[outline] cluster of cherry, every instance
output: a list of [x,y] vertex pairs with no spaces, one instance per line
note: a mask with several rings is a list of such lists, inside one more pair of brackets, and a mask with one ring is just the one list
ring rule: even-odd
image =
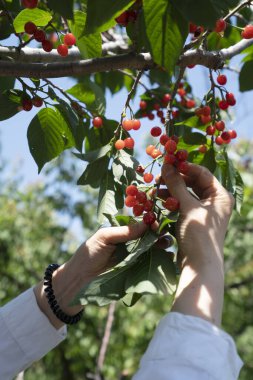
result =
[[[133,214],[137,217],[143,215],[143,221],[145,224],[152,225],[157,219],[155,211],[156,198],[155,198],[153,190],[147,192],[139,190],[137,186],[132,184],[126,188],[126,192],[125,205],[132,208]],[[178,200],[170,195],[166,200],[162,202],[163,207],[170,211],[177,211],[180,205]],[[156,193],[156,188],[155,191]]]

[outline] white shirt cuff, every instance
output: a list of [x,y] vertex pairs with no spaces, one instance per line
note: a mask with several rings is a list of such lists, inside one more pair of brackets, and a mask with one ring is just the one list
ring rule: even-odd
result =
[[[0,309],[0,317],[5,326],[0,327],[7,329],[6,335],[9,339],[11,346],[11,341],[15,342],[20,353],[20,356],[17,361],[22,368],[17,368],[17,372],[18,372],[29,366],[32,362],[39,359],[65,339],[67,333],[66,326],[64,326],[58,330],[55,329],[49,321],[47,317],[42,313],[37,304],[33,289],[30,288],[19,296]],[[13,358],[13,367],[15,367],[15,358]]]
[[[243,363],[237,353],[234,341],[231,336],[212,324],[200,318],[181,314],[182,313],[171,312],[164,317],[160,322],[146,352],[142,358],[139,370],[133,379],[136,380],[153,380],[156,373],[155,378],[160,380],[165,379],[178,379],[182,380],[187,379],[204,379],[221,380],[219,379],[233,380],[237,379]],[[192,377],[188,374],[194,374]]]

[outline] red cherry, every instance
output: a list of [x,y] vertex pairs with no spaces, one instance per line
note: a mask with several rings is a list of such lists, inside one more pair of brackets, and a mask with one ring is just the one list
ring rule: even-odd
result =
[[64,44],[60,44],[57,48],[57,50],[58,54],[64,57],[66,57],[68,54],[68,46],[67,46]]
[[222,110],[226,110],[229,106],[229,105],[226,100],[220,100],[218,104],[219,108]]
[[151,151],[151,156],[154,160],[155,159],[160,156],[162,156],[162,152],[158,149],[153,149],[152,153]]
[[153,113],[148,113],[147,117],[148,117],[149,120],[154,120],[155,116]]
[[223,131],[221,135],[221,137],[225,142],[229,140],[231,140],[230,133],[227,131]]
[[71,33],[69,33],[65,35],[63,39],[64,44],[68,46],[72,46],[76,44],[76,40],[75,36]]
[[165,154],[164,159],[164,163],[167,163],[173,165],[176,161],[177,160],[174,154]]
[[130,137],[129,137],[125,139],[124,138],[125,147],[128,149],[133,149],[133,148],[135,144],[134,139]]
[[171,139],[172,140],[168,140],[165,145],[165,149],[167,153],[174,153],[176,151],[177,147],[177,143],[173,140]]
[[236,104],[236,100],[233,93],[226,93],[226,99],[227,103],[231,106],[234,106]]
[[125,142],[122,140],[120,139],[116,141],[114,145],[117,150],[120,150],[125,148]]
[[172,116],[173,118],[177,118],[179,115],[179,110],[173,110],[172,112]]
[[136,205],[137,203],[137,201],[135,197],[130,195],[128,195],[125,199],[125,205],[128,207],[132,207]]
[[225,125],[224,121],[220,120],[221,121],[216,121],[215,124],[216,129],[219,131],[223,131],[225,129]]
[[138,188],[134,185],[129,185],[128,187],[127,185],[126,191],[126,195],[136,196],[138,193]]
[[22,107],[24,111],[30,111],[33,107],[32,100],[28,98],[24,98],[23,100],[22,98]]
[[179,141],[179,137],[175,135],[173,135],[172,137],[171,135],[171,140],[175,141],[177,145]]
[[206,124],[210,123],[212,119],[210,115],[206,116],[205,115],[201,115],[200,117],[201,123],[205,125]]
[[48,40],[44,40],[43,42],[42,40],[42,46],[43,50],[47,52],[51,52],[53,48],[53,46],[52,42]]
[[204,31],[204,28],[202,26],[198,26],[195,32],[194,33],[194,37],[196,38],[201,35]]
[[145,173],[143,177],[144,181],[144,182],[148,183],[152,182],[154,177],[152,173]]
[[143,214],[144,208],[145,207],[141,204],[137,204],[133,206],[133,213],[135,216],[139,216]]
[[185,89],[181,88],[180,87],[177,91],[177,92],[180,97],[184,97],[186,94],[186,93]]
[[147,107],[147,102],[143,100],[141,100],[139,105],[140,109],[145,110]]
[[176,198],[172,197],[168,197],[164,203],[163,204],[164,207],[170,211],[177,211],[179,208],[180,204],[178,200]]
[[123,26],[127,26],[129,21],[129,13],[130,12],[126,11],[124,12],[116,18],[115,17],[115,21],[120,25]]
[[159,140],[162,146],[163,144],[163,147],[170,138],[168,137],[170,136],[165,135],[167,134],[163,134],[160,136],[160,140]]
[[187,173],[189,169],[189,165],[187,161],[179,161],[176,165],[177,168],[180,173],[187,174]]
[[141,124],[140,120],[136,119],[134,119],[132,120],[133,130],[139,130],[141,125]]
[[206,106],[202,107],[202,115],[207,116],[209,116],[211,114],[211,110],[210,106]]
[[186,161],[188,157],[188,153],[187,150],[181,149],[179,150],[178,150],[176,154],[176,158],[180,161]]
[[132,119],[125,119],[124,121],[123,119],[122,125],[123,129],[127,131],[129,131],[133,129],[133,123]]
[[217,145],[221,145],[225,143],[224,142],[222,138],[220,137],[222,136],[217,136],[215,140],[215,142]]
[[93,125],[95,128],[99,128],[103,125],[103,121],[101,117],[97,116],[99,117],[95,117],[92,121]]
[[22,5],[23,7],[32,9],[37,7],[38,3],[38,0],[22,0]]
[[157,116],[161,118],[165,117],[164,116],[164,114],[162,110],[158,110],[160,111],[157,111]]
[[216,23],[214,31],[218,33],[223,32],[226,28],[227,24],[226,26],[226,21],[224,19],[220,19],[216,21]]
[[34,34],[37,29],[37,26],[32,22],[27,22],[24,27],[24,29],[26,33],[31,35]]
[[247,25],[244,29],[241,34],[242,38],[246,39],[250,39],[253,38],[253,25]]
[[229,130],[228,132],[232,140],[233,139],[237,137],[237,132],[234,130]]
[[199,146],[198,150],[199,152],[204,154],[205,153],[207,152],[207,146],[206,145],[202,145],[200,146]]
[[154,203],[153,201],[149,200],[147,200],[144,204],[144,211],[151,211],[153,209]]
[[225,75],[219,74],[221,75],[218,75],[217,79],[217,83],[221,85],[225,85],[227,83],[227,79],[226,75]]
[[140,174],[143,174],[145,170],[143,166],[142,165],[138,165],[136,169],[136,172]]
[[154,145],[148,145],[146,148],[146,153],[149,155],[151,155],[152,151],[156,148],[155,147]]
[[156,103],[153,105],[153,109],[157,111],[160,109],[160,104]]
[[213,125],[211,125],[207,127],[206,130],[207,135],[211,135],[210,136],[215,134],[216,130],[216,127]]
[[147,197],[146,193],[142,191],[138,191],[137,196],[136,194],[136,199],[141,203],[145,203],[147,201]]
[[191,34],[195,33],[198,27],[198,26],[192,23],[189,23],[189,33],[193,33]]
[[160,127],[156,126],[157,127],[153,127],[150,132],[153,137],[157,137],[161,135],[162,131]]
[[167,94],[164,94],[162,101],[165,103],[168,103],[171,99],[171,95],[169,93],[165,93]]
[[191,69],[195,67],[195,64],[194,64],[187,65],[188,68]]
[[186,108],[191,108],[195,107],[196,103],[195,104],[195,100],[191,99],[188,99],[186,102]]
[[143,222],[148,225],[152,225],[156,220],[156,216],[154,212],[150,211],[146,213],[145,213],[143,217]]
[[32,104],[36,107],[41,107],[43,104],[43,99],[38,96],[35,96],[32,100]]
[[34,39],[39,42],[43,42],[46,38],[46,35],[44,31],[40,29],[36,29],[34,33]]

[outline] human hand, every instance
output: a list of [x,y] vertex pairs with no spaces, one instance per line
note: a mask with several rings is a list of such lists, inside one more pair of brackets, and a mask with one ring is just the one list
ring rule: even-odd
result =
[[[173,166],[165,164],[162,169],[162,176],[169,190],[170,194],[178,199],[180,203],[180,214],[176,229],[179,252],[178,256],[181,262],[182,270],[172,310],[178,312],[202,318],[220,327],[223,304],[224,284],[223,251],[224,239],[234,203],[232,195],[225,190],[218,181],[206,168],[189,163],[189,171],[184,175],[179,173]],[[189,193],[187,187],[192,189],[196,195],[196,197]],[[169,195],[166,190],[162,197]]]
[[[215,251],[222,251],[225,236],[230,216],[232,212],[234,202],[232,194],[228,193],[207,168],[193,164],[189,164],[189,169],[186,175],[181,174],[171,165],[165,164],[162,169],[162,176],[168,189],[172,196],[176,197],[180,203],[180,214],[176,231],[180,254],[184,264],[185,261],[194,261],[205,260],[209,255],[209,250],[215,248]],[[188,191],[187,187],[192,189],[197,196],[196,198]],[[168,196],[167,191],[163,192],[162,197]]]

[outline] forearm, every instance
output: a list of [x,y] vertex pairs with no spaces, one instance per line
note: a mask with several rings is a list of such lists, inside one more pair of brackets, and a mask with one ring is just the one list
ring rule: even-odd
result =
[[[69,261],[60,267],[53,273],[52,278],[52,286],[56,300],[61,309],[67,314],[71,316],[76,314],[82,309],[82,305],[68,306],[74,297],[80,290],[84,284],[90,281],[92,279],[87,275],[85,275],[85,268],[82,262],[82,254],[80,251],[80,254],[75,256]],[[45,287],[42,280],[34,289],[35,296],[39,307],[41,310],[47,317],[53,326],[57,329],[63,326],[63,322],[60,321],[54,314],[49,306],[45,291],[44,292]]]
[[198,255],[196,255],[194,259],[185,261],[182,271],[172,310],[175,311],[195,316],[200,317],[220,327],[222,314],[224,291],[224,273],[222,256],[222,250],[218,247],[213,247],[208,250],[206,248],[204,253],[198,261]]

